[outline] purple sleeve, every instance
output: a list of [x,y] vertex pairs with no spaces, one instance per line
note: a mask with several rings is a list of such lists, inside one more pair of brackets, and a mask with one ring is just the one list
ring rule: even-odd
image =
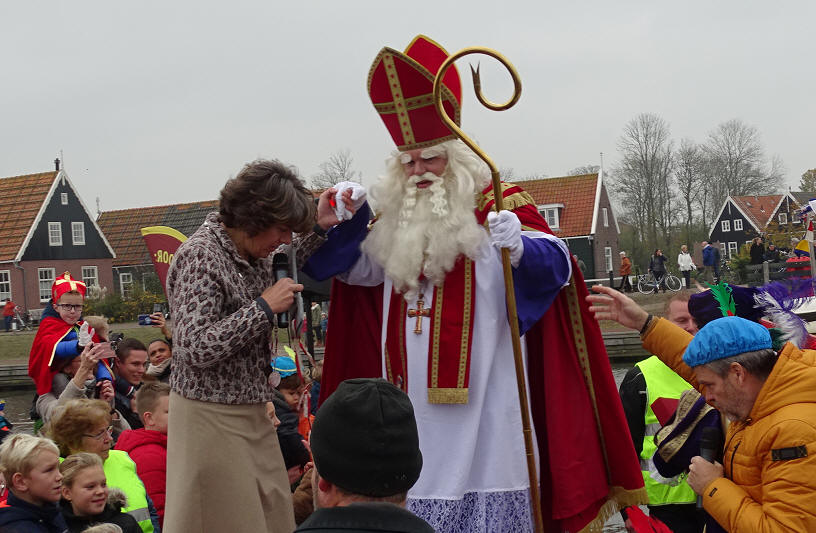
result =
[[563,286],[567,283],[570,272],[570,265],[563,249],[551,240],[544,238],[531,238],[523,235],[524,251],[518,267],[513,269],[513,276],[520,332],[523,334],[528,330],[542,317],[554,300]]
[[351,220],[346,221],[329,230],[326,242],[312,254],[308,261],[304,264],[302,270],[308,275],[316,280],[321,281],[351,269],[361,255],[360,245],[366,236],[369,219],[369,208],[366,201],[360,208]]

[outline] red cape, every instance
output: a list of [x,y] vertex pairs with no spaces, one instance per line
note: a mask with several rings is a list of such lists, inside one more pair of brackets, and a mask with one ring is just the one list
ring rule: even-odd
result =
[[[573,278],[569,286],[563,289],[543,317],[526,334],[528,365],[529,400],[541,464],[539,473],[544,524],[547,531],[579,531],[591,524],[600,526],[619,509],[647,501],[638,459],[633,446],[598,323],[589,311],[585,298],[588,293],[582,274],[573,260]],[[358,377],[382,377],[381,331],[382,319],[382,285],[374,288],[348,285],[335,279],[332,288],[320,401],[329,396],[343,380]],[[552,234],[528,197],[519,187],[507,186],[504,190],[505,208],[514,210],[525,225],[525,219],[537,218],[535,225]],[[481,223],[492,206],[492,187],[483,191],[484,199],[476,216]]]
[[[50,366],[58,343],[69,333],[73,327],[58,317],[48,316],[41,320],[30,351],[28,374],[35,383],[38,395],[46,394],[52,390],[52,380],[57,371]],[[94,334],[94,340],[99,341],[98,337]],[[81,326],[83,322],[79,321],[76,325]]]

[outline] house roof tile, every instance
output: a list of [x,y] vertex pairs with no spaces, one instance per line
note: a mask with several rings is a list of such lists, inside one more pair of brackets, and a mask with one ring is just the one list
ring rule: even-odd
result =
[[56,171],[0,178],[0,211],[2,215],[0,219],[0,261],[9,261],[15,259],[26,237],[38,214],[57,175]]
[[563,204],[564,208],[559,215],[559,229],[552,229],[556,235],[563,238],[587,235],[591,234],[592,222],[595,206],[595,201],[598,173],[585,175],[549,178],[525,181],[516,183],[529,193],[538,205],[553,204]]
[[770,218],[774,213],[783,195],[762,195],[760,196],[731,196],[732,201],[748,216],[751,218],[754,225],[761,230],[765,228]]
[[207,201],[102,212],[97,222],[116,253],[116,258],[112,265],[117,266],[151,264],[151,257],[140,232],[141,228],[149,226],[166,226],[171,227],[188,236],[195,232],[204,221],[207,214],[218,209],[218,201]]

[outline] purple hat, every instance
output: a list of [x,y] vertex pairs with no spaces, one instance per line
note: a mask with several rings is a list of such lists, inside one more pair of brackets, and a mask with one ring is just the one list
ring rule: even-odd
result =
[[[700,454],[700,443],[704,427],[715,427],[718,431],[722,443],[722,429],[720,415],[718,411],[706,403],[701,394],[694,389],[689,389],[681,395],[676,412],[666,425],[661,428],[655,436],[657,450],[653,457],[654,463],[660,475],[669,478],[677,476],[688,470],[691,458]],[[722,445],[717,447],[719,457],[721,454]]]

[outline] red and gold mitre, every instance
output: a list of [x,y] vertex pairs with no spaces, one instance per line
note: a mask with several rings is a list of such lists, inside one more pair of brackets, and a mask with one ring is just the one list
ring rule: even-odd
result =
[[82,281],[74,279],[68,271],[66,271],[53,282],[51,290],[54,303],[56,303],[62,295],[68,292],[73,291],[77,292],[84,297],[86,293],[86,284]]
[[[419,35],[409,44],[404,53],[385,47],[376,56],[368,75],[368,91],[373,104],[400,151],[404,151],[431,146],[456,137],[439,117],[433,102],[433,81],[441,65],[448,58],[448,53],[437,43],[425,36]],[[455,66],[450,66],[443,79],[442,96],[443,108],[456,124],[460,125],[461,91],[461,82]]]

